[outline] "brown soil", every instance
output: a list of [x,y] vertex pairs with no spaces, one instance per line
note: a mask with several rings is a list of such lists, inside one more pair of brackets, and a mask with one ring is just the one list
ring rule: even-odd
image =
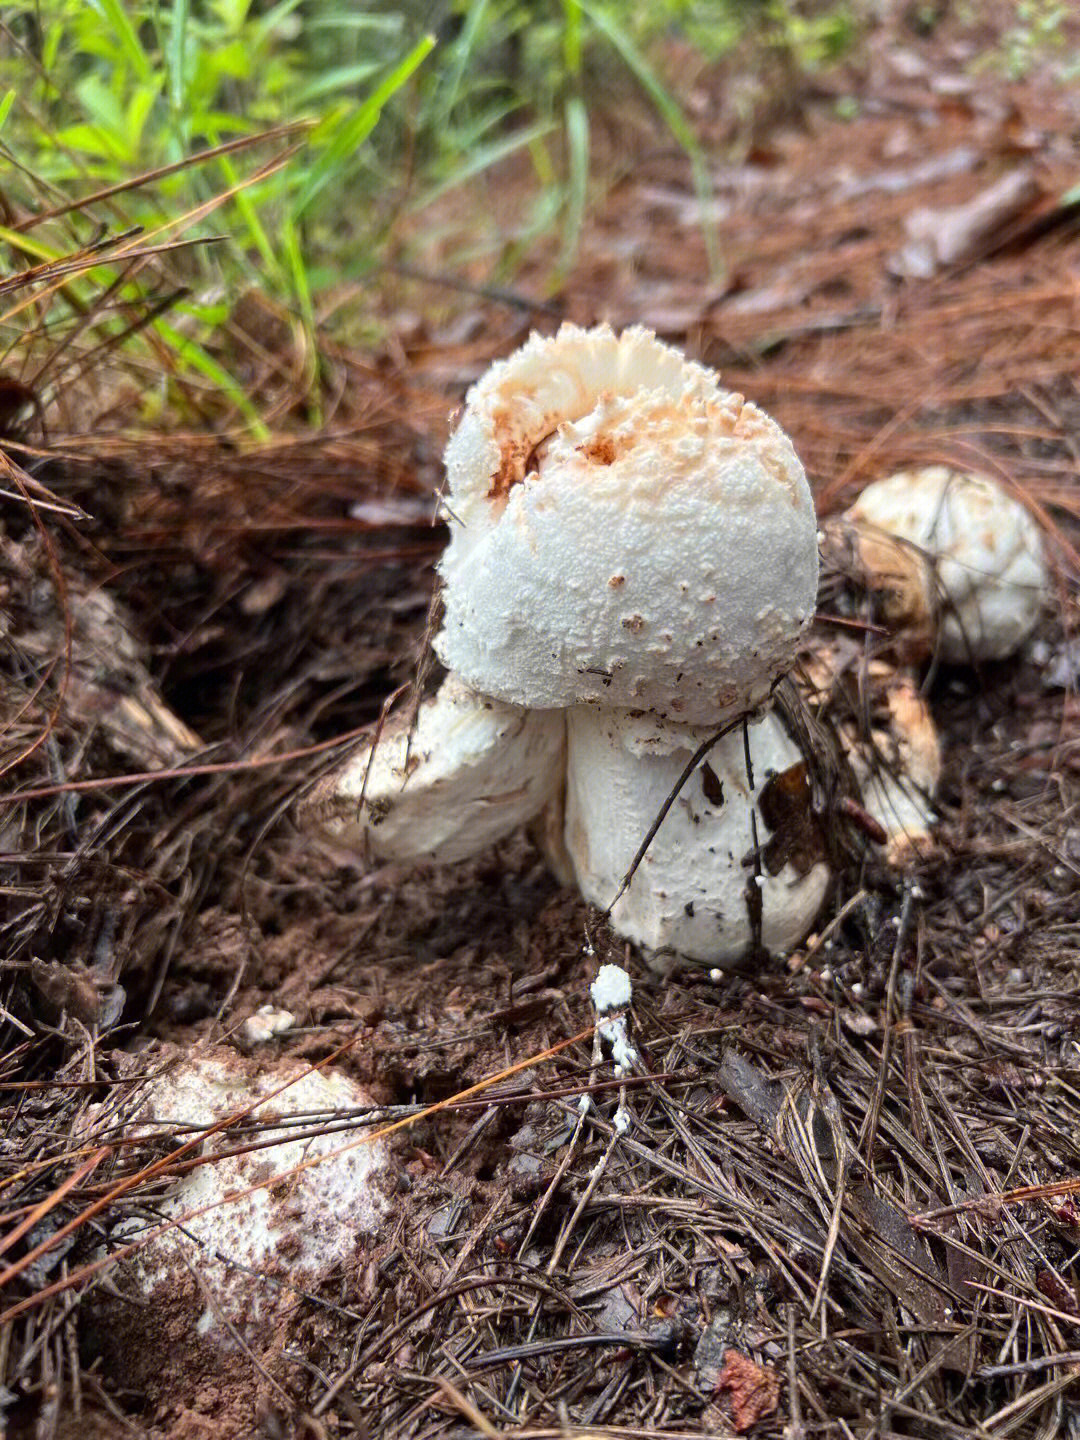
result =
[[[1080,225],[1067,193],[1079,170],[1080,102],[1046,65],[1021,84],[974,65],[985,39],[944,24],[925,40],[899,16],[853,68],[733,149],[718,78],[700,76],[702,131],[717,157],[721,274],[711,274],[686,161],[657,136],[596,212],[564,292],[543,303],[543,256],[515,280],[519,298],[459,298],[444,323],[408,319],[444,308],[447,289],[404,279],[383,296],[393,338],[375,359],[327,348],[334,411],[315,437],[282,411],[282,436],[263,450],[237,451],[208,433],[163,437],[26,431],[9,436],[9,453],[45,495],[92,518],[6,501],[0,550],[7,789],[3,797],[5,1132],[0,1161],[8,1229],[42,1209],[5,1264],[96,1203],[73,1238],[5,1276],[1,1402],[11,1436],[600,1436],[1080,1436],[1080,827],[1080,719],[1074,650],[1080,346]],[[370,867],[295,830],[288,807],[336,750],[312,748],[376,719],[386,696],[415,673],[442,534],[430,524],[448,412],[488,361],[556,320],[647,324],[712,364],[791,432],[825,513],[874,474],[937,459],[989,469],[1026,496],[1052,538],[1058,602],[1021,658],[995,667],[927,676],[947,755],[937,844],[902,881],[848,834],[828,928],[788,960],[714,982],[694,968],[662,980],[604,936],[586,950],[587,907],[553,880],[527,837],[453,868]],[[354,1120],[358,1130],[445,1101],[392,1139],[403,1182],[388,1225],[256,1358],[234,1352],[184,1373],[185,1334],[163,1314],[159,1354],[124,1363],[124,1324],[108,1266],[88,1271],[125,1206],[109,1189],[161,1154],[115,1146],[92,1166],[68,1138],[143,1046],[226,1041],[268,1001],[297,1018],[263,1053],[346,1067],[388,1111]],[[454,1096],[586,1030],[596,958],[627,963],[635,979],[634,1029],[647,1073],[629,1085],[630,1132],[616,1140],[609,1072],[591,1078],[588,1037],[466,1099]],[[1014,211],[979,230],[977,207],[959,250],[928,275],[905,249],[1016,169],[1031,173]],[[255,392],[267,351],[291,341],[256,308]],[[105,620],[87,618],[95,588],[117,607]],[[583,1087],[596,1105],[577,1125]]]

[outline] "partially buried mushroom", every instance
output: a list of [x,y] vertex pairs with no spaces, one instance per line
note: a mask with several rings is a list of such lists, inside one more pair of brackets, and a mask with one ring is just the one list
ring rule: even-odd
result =
[[[1002,661],[1015,652],[1034,630],[1047,595],[1047,566],[1041,529],[1030,511],[996,479],[940,465],[896,473],[868,485],[846,512],[822,525],[826,568],[846,578],[848,588],[827,608],[850,606],[853,612],[873,623],[873,654],[840,639],[818,645],[804,668],[803,693],[814,711],[830,710],[834,730],[844,746],[867,811],[885,834],[885,859],[899,869],[925,850],[935,818],[933,799],[941,774],[941,748],[934,722],[914,667],[936,658],[954,665]],[[856,676],[858,695],[845,710],[832,704]]]
[[856,585],[876,602],[876,617],[885,625],[902,660],[918,662],[934,655],[950,663],[995,662],[1012,654],[1034,629],[1046,596],[1047,570],[1041,529],[1029,510],[996,480],[939,465],[896,473],[867,486],[843,517],[825,523],[826,540],[849,549]]
[[766,860],[771,831],[759,802],[769,781],[801,755],[769,707],[773,686],[790,666],[815,609],[818,572],[816,517],[805,475],[789,439],[770,417],[720,385],[718,377],[638,327],[623,333],[565,325],[554,338],[535,337],[473,387],[446,453],[450,542],[440,564],[444,618],[434,649],[451,673],[438,695],[422,707],[411,743],[400,730],[328,777],[306,804],[307,818],[389,860],[458,859],[537,817],[555,867],[598,906],[610,906],[644,835],[693,755],[725,729],[676,798],[611,919],[616,931],[646,948],[713,965],[735,963],[762,942],[783,949],[801,939],[817,915],[829,878],[821,856],[798,868]]

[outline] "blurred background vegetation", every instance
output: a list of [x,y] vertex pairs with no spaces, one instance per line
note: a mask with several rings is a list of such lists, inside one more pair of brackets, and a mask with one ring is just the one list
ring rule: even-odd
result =
[[[594,117],[625,105],[648,111],[685,154],[699,189],[708,189],[708,168],[672,77],[672,56],[692,55],[699,69],[748,46],[791,70],[808,72],[843,55],[857,38],[857,20],[846,0],[658,0],[636,7],[609,0],[385,0],[361,6],[341,0],[43,0],[6,6],[0,16],[0,234],[7,272],[55,261],[111,235],[113,244],[97,265],[37,293],[33,329],[40,338],[49,327],[50,306],[92,314],[99,333],[137,330],[174,369],[198,371],[258,424],[214,338],[238,297],[254,287],[286,309],[305,330],[315,373],[321,296],[341,283],[366,284],[393,253],[408,259],[408,220],[516,155],[529,179],[515,230],[493,242],[490,227],[470,227],[464,214],[454,253],[503,280],[537,239],[551,244],[550,287],[556,288],[572,263],[597,173]],[[9,347],[28,334],[25,296],[14,315],[0,313]],[[125,307],[151,283],[158,300],[137,328]]]

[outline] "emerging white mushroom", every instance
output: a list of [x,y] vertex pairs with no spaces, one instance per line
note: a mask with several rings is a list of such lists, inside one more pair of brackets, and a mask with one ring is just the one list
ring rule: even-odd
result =
[[[242,1129],[217,1132],[195,1151],[208,1162],[187,1171],[139,1217],[125,1220],[111,1233],[113,1247],[148,1237],[125,1265],[125,1287],[142,1300],[150,1327],[169,1325],[215,1345],[231,1346],[230,1325],[261,1350],[296,1308],[295,1288],[314,1289],[354,1256],[361,1237],[376,1230],[388,1204],[390,1158],[383,1142],[347,1147],[358,1136],[347,1133],[321,1134],[340,1112],[372,1107],[372,1100],[352,1079],[338,1072],[314,1071],[296,1061],[257,1064],[223,1048],[186,1057],[177,1047],[165,1047],[156,1056],[175,1063],[139,1087],[118,1118],[126,1136],[182,1144],[199,1131],[252,1106]],[[268,1140],[281,1142],[214,1160],[214,1153]],[[308,1161],[317,1162],[292,1175],[286,1173]],[[137,1066],[145,1071],[148,1055],[142,1055]],[[182,1222],[161,1231],[162,1221]]]
[[849,753],[865,807],[886,833],[885,858],[889,864],[902,869],[931,843],[931,829],[937,818],[932,801],[941,778],[942,758],[937,728],[912,676],[871,662],[869,669],[879,668],[877,679],[887,712],[881,724],[872,726],[870,737],[853,745]]
[[928,849],[937,816],[932,802],[943,771],[941,745],[935,722],[913,674],[880,658],[866,660],[861,641],[840,637],[814,648],[806,657],[795,682],[812,712],[825,718],[839,740],[858,785],[863,807],[882,832],[883,856],[889,865],[901,869]]
[[789,439],[775,422],[737,394],[722,390],[717,376],[638,327],[617,335],[605,325],[589,331],[565,324],[554,338],[534,337],[509,359],[494,365],[468,395],[463,417],[447,448],[449,546],[441,562],[446,617],[435,647],[445,664],[478,691],[533,708],[566,707],[583,701],[645,710],[691,723],[710,724],[751,709],[766,699],[774,679],[791,665],[796,644],[815,611],[817,579],[816,518],[805,475]]
[[866,585],[880,597],[882,620],[902,635],[911,658],[924,658],[934,651],[951,663],[1001,660],[1014,652],[1036,625],[1047,591],[1047,572],[1041,529],[1029,511],[993,479],[937,466],[896,474],[868,486],[842,519],[853,528]]
[[412,736],[406,715],[393,718],[380,735],[321,781],[302,806],[301,817],[341,843],[366,846],[377,859],[413,862],[426,859],[448,862],[469,858],[535,817],[553,798],[563,783],[565,724],[560,712],[530,711],[477,693],[450,675],[435,696],[421,704]]
[[[783,952],[803,939],[819,911],[830,880],[823,853],[788,857],[784,834],[774,838],[760,800],[769,783],[801,764],[802,755],[774,713],[748,727],[753,781],[748,776],[742,726],[718,742],[698,766],[669,810],[630,885],[611,911],[612,926],[659,961],[676,955],[708,965],[729,965],[750,955],[756,939],[768,949]],[[580,889],[587,900],[603,909],[611,903],[642,841],[691,758],[711,732],[624,710],[579,706],[569,712],[566,842]]]

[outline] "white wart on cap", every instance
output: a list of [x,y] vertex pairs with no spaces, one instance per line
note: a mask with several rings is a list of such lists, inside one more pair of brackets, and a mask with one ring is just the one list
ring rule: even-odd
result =
[[406,716],[392,718],[377,741],[365,745],[321,782],[299,808],[300,823],[319,829],[336,842],[353,847],[365,845],[375,859],[408,862],[431,860],[446,863],[469,858],[529,821],[554,799],[564,780],[565,721],[561,712],[532,712],[473,692],[453,676],[448,676],[435,696],[421,704],[411,742]]
[[1001,660],[1014,652],[1036,625],[1047,589],[1047,572],[1041,529],[1028,510],[993,479],[936,466],[898,473],[868,486],[843,517],[857,532],[867,583],[885,594],[885,623],[916,638],[915,649],[934,649],[948,663]]
[[815,608],[818,566],[814,507],[802,467],[787,436],[767,415],[719,385],[718,377],[638,327],[617,336],[607,325],[589,331],[565,324],[554,339],[535,336],[515,355],[493,366],[467,397],[464,415],[446,450],[450,544],[441,562],[446,617],[435,647],[444,663],[478,691],[533,708],[565,707],[584,701],[646,710],[690,723],[713,724],[758,705],[786,667]]
[[[749,782],[741,727],[717,743],[683,787],[656,834],[629,887],[610,912],[613,929],[654,956],[673,955],[708,965],[732,965],[749,954],[757,937],[767,950],[783,952],[799,942],[811,928],[828,888],[829,872],[822,853],[789,853],[768,823],[769,806],[762,803],[771,781],[800,763],[801,753],[772,712],[748,729],[754,785]],[[566,843],[582,893],[590,903],[605,909],[613,900],[640,844],[691,757],[710,732],[631,712],[582,705],[569,712]],[[761,934],[755,937],[753,888],[761,893]],[[755,812],[760,859],[754,863]]]

